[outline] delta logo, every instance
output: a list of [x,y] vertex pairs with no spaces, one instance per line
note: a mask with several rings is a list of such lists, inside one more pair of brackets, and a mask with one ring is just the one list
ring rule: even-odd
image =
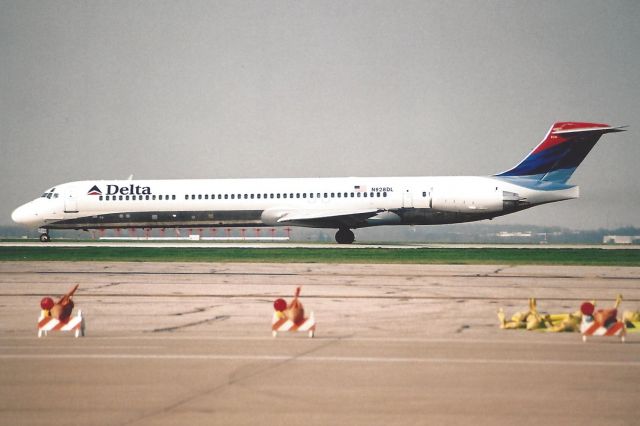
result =
[[88,191],[88,195],[102,195],[102,191],[99,189],[97,185],[95,185]]
[[[106,195],[150,195],[151,193],[150,187],[146,186],[134,185],[125,185],[123,186],[112,184],[107,185],[107,190]],[[95,185],[88,191],[88,195],[103,195],[103,193],[97,185]]]

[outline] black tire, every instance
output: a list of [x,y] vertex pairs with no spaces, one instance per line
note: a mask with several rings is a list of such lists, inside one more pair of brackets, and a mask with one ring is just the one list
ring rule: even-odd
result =
[[39,240],[44,243],[49,242],[50,242],[50,238],[49,234],[45,233],[44,233],[40,235]]
[[335,236],[336,242],[339,244],[349,244],[353,243],[355,239],[355,235],[354,234],[351,230],[347,229],[342,229],[338,230]]

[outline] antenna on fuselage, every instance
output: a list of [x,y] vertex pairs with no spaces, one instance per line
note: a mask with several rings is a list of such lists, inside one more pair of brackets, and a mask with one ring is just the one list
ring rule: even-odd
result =
[[128,179],[126,180],[133,180],[133,174],[129,175]]

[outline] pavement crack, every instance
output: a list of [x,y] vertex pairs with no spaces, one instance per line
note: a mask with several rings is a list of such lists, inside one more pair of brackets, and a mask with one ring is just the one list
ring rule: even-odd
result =
[[112,282],[112,283],[101,285],[102,286],[93,287],[92,290],[96,290],[105,288],[110,287],[116,286],[122,284],[121,282]]
[[205,319],[200,321],[193,322],[177,326],[161,328],[150,330],[154,333],[159,332],[171,332],[182,329],[195,326],[212,322],[227,320],[231,316],[227,315],[219,315],[212,318]]
[[237,385],[243,382],[264,374],[273,370],[287,365],[301,358],[309,355],[342,341],[343,339],[332,340],[333,339],[308,350],[291,356],[291,357],[278,362],[270,363],[261,368],[250,373],[229,379],[226,383],[217,385],[210,389],[197,392],[183,398],[170,405],[132,420],[124,423],[123,425],[132,425],[170,412],[188,403],[205,396],[213,394],[222,390],[229,386]]
[[185,315],[194,314],[205,312],[208,310],[213,309],[219,306],[220,305],[211,305],[213,306],[202,307],[196,308],[192,310],[183,312],[179,312],[171,314],[168,315],[172,316],[181,316]]

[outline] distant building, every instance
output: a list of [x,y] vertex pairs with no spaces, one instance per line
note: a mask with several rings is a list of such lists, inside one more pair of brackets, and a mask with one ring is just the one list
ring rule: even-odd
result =
[[527,232],[513,232],[501,231],[496,234],[498,237],[503,238],[528,238],[532,237],[533,233],[529,231]]
[[615,235],[605,235],[603,238],[603,244],[640,244],[640,236]]

